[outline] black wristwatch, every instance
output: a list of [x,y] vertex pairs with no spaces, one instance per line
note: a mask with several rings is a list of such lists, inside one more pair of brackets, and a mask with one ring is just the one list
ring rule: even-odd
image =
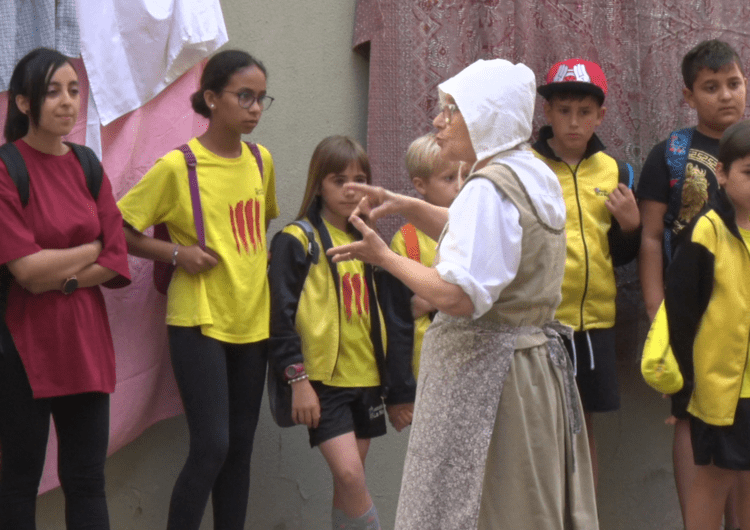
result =
[[75,291],[78,287],[78,281],[75,275],[73,275],[65,280],[62,285],[61,290],[65,295],[69,295]]

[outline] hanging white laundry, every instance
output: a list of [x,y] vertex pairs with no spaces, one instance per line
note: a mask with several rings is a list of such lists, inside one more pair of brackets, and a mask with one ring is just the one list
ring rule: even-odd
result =
[[102,125],[106,125],[119,117],[140,107],[190,68],[224,44],[228,38],[219,0],[76,0],[81,38],[81,52],[89,77],[90,85]]
[[85,144],[92,149],[101,161],[103,157],[103,154],[101,140],[101,130],[100,119],[93,96],[93,92],[89,90],[88,97]]
[[80,56],[79,33],[74,0],[0,0],[0,72],[0,91],[7,90],[12,72],[17,62],[31,50],[38,47],[53,48],[70,57]]

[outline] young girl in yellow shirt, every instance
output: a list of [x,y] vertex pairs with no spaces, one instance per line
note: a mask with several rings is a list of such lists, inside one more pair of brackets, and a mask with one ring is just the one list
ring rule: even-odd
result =
[[284,384],[292,386],[292,417],[294,422],[308,426],[311,447],[319,447],[331,470],[334,482],[332,528],[374,530],[380,529],[377,512],[365,482],[364,464],[371,439],[386,433],[384,397],[392,421],[398,430],[410,422],[415,385],[410,369],[412,343],[409,308],[401,319],[388,303],[387,282],[361,261],[334,264],[327,258],[324,250],[356,240],[359,236],[347,220],[361,199],[361,193],[347,190],[345,183],[371,183],[370,163],[364,149],[352,138],[332,135],[319,143],[311,159],[306,189],[297,222],[288,225],[272,241],[269,274],[272,302],[270,364]]

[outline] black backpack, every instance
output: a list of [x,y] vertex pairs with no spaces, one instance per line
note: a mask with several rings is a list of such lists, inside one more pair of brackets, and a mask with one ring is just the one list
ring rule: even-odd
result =
[[671,263],[673,252],[672,229],[682,206],[682,191],[689,152],[695,128],[690,127],[673,131],[669,135],[665,148],[665,160],[670,173],[670,192],[667,210],[664,216],[664,228],[663,241],[666,264]]
[[[24,208],[28,205],[29,197],[29,174],[24,159],[16,146],[11,142],[0,146],[0,159],[5,164],[8,174],[18,190],[21,203]],[[102,165],[93,150],[83,145],[65,142],[73,151],[81,164],[86,180],[88,188],[95,202],[98,197],[103,177]],[[5,313],[7,302],[7,295],[13,277],[4,263],[0,268],[0,325],[5,326]],[[0,353],[2,353],[2,342],[0,342]]]

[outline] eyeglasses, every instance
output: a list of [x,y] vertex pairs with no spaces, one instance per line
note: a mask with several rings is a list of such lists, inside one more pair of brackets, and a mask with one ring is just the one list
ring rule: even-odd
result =
[[238,99],[238,103],[241,108],[248,109],[257,101],[258,104],[262,111],[270,108],[274,100],[274,98],[267,95],[255,96],[253,92],[249,91],[235,92],[227,90],[223,90],[226,92],[237,95]]
[[459,110],[456,104],[444,104],[441,110],[441,113],[446,124],[450,124],[452,118],[455,113],[460,111]]

